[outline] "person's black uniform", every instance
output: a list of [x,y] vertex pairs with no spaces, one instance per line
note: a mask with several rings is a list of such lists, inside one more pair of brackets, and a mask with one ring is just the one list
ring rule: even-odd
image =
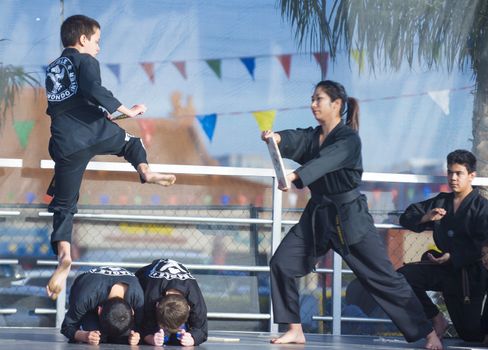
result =
[[[143,318],[144,296],[143,291],[136,276],[125,269],[117,267],[97,267],[83,273],[76,278],[70,290],[69,301],[69,306],[61,327],[61,333],[67,337],[70,342],[75,342],[75,332],[81,329],[87,331],[96,330],[100,330],[99,320],[97,310],[100,305],[107,300],[112,287],[116,284],[126,284],[128,288],[124,296],[124,300],[131,306],[134,312],[134,330],[139,330],[142,324]],[[122,342],[119,338],[116,342]]]
[[317,257],[324,255],[331,247],[339,253],[367,290],[402,332],[408,341],[414,341],[424,337],[433,330],[422,311],[422,307],[405,279],[395,271],[387,255],[383,241],[376,231],[372,217],[369,213],[366,197],[358,191],[362,176],[361,142],[357,133],[341,122],[328,134],[323,144],[319,146],[320,127],[313,128],[281,131],[277,133],[282,137],[278,147],[283,157],[293,160],[302,165],[295,171],[300,179],[294,182],[297,188],[309,187],[312,195],[298,223],[290,230],[281,243],[270,262],[272,294],[274,318],[277,323],[300,323],[299,303],[298,292],[295,278],[306,275],[313,270]]
[[[486,271],[480,263],[482,242],[488,238],[488,200],[481,195],[476,187],[463,200],[455,213],[453,207],[454,193],[440,193],[431,199],[410,205],[400,217],[400,224],[412,231],[419,232],[433,229],[433,238],[438,248],[444,253],[450,253],[449,263],[439,264],[429,262],[427,258],[418,263],[409,263],[397,270],[405,275],[424,307],[425,312],[428,318],[434,318],[440,311],[425,291],[438,291],[442,292],[446,306],[454,326],[459,336],[466,341],[478,341],[483,340],[485,334],[488,334],[488,329],[481,329],[480,317],[486,288]],[[434,208],[443,208],[447,212],[441,220],[420,223],[423,216]]]
[[99,62],[89,54],[81,54],[74,48],[65,48],[60,57],[53,62],[47,67],[46,87],[48,103],[47,113],[51,118],[51,138],[49,144],[49,152],[55,163],[55,173],[51,190],[53,197],[48,210],[54,213],[51,240],[53,250],[57,254],[57,242],[62,241],[71,242],[73,216],[77,211],[77,203],[83,174],[89,161],[96,155],[111,154],[123,157],[135,167],[142,163],[147,163],[146,152],[140,139],[127,133],[115,123],[107,119],[107,113],[114,113],[121,105],[111,92],[101,85]]
[[[186,299],[190,308],[190,312],[186,327],[186,331],[192,334],[196,346],[206,341],[208,336],[207,309],[205,301],[197,282],[184,265],[171,259],[160,259],[154,261],[150,264],[139,269],[136,274],[144,292],[145,304],[144,308],[145,320],[141,336],[142,340],[147,335],[153,334],[159,331],[159,327],[156,321],[155,310],[155,305],[158,299],[165,295],[167,290],[174,289],[180,292]],[[176,337],[170,338],[170,343],[178,344]]]

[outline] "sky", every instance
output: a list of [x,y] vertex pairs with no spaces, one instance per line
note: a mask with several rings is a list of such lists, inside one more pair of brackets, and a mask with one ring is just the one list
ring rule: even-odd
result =
[[[252,111],[276,110],[273,130],[313,126],[315,122],[309,108],[313,87],[321,78],[321,69],[311,53],[298,48],[290,24],[282,19],[275,0],[78,0],[64,0],[64,9],[57,0],[3,0],[0,4],[0,38],[9,39],[0,43],[0,63],[22,65],[27,71],[38,72],[43,81],[42,68],[61,54],[59,30],[62,19],[74,14],[84,14],[98,20],[102,28],[101,51],[98,57],[101,65],[103,83],[125,104],[145,103],[148,107],[147,118],[166,118],[171,110],[170,95],[177,90],[184,96],[183,105],[190,97],[198,115],[217,114],[211,141],[202,126],[199,130],[211,156],[218,157],[233,154],[268,159],[267,149],[258,137],[260,132]],[[361,113],[360,133],[362,140],[365,171],[414,171],[408,164],[416,160],[429,160],[442,163],[447,153],[457,148],[471,148],[472,89],[473,81],[470,72],[428,70],[416,65],[412,70],[405,66],[399,72],[378,72],[374,75],[365,70],[360,71],[358,62],[341,53],[334,62],[329,62],[326,78],[344,83],[349,95],[360,99]],[[440,91],[448,98],[448,113],[428,95]],[[277,56],[291,54],[290,73],[288,77]],[[209,66],[206,60],[219,60],[221,64],[220,78]],[[255,68],[252,76],[240,58],[254,58]],[[154,69],[154,81],[150,80],[141,63],[149,63]],[[185,78],[172,62],[185,62]]]

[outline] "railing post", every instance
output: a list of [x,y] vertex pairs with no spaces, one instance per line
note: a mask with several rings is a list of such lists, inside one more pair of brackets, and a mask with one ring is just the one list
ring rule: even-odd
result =
[[341,303],[342,295],[342,257],[338,253],[334,252],[333,259],[333,274],[332,297],[332,335],[341,335],[341,315],[342,307]]
[[61,328],[62,323],[64,319],[66,311],[65,309],[66,301],[66,284],[65,282],[63,288],[56,301],[56,328]]
[[[276,177],[273,177],[273,194],[272,217],[272,222],[271,251],[271,256],[273,255],[281,241],[282,221],[282,191],[278,189],[278,181]],[[270,303],[270,332],[278,332],[278,325],[274,323],[271,292],[269,297]]]

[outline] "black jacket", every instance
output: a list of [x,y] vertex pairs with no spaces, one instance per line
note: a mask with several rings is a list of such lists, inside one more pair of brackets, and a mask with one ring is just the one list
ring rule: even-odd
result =
[[188,302],[190,309],[190,313],[186,328],[187,332],[191,333],[196,345],[200,344],[207,340],[208,335],[207,312],[207,308],[202,294],[197,282],[185,266],[180,263],[170,259],[160,259],[154,261],[150,264],[138,270],[136,274],[144,291],[145,303],[145,320],[142,334],[142,338],[148,335],[156,333],[159,329],[156,321],[155,312],[155,305],[158,299],[165,294],[168,289],[175,289],[181,292]]
[[115,112],[121,105],[111,92],[102,86],[101,82],[99,62],[89,54],[82,54],[73,48],[68,48],[63,51],[62,55],[47,67],[45,83],[48,103],[47,113],[51,118],[51,143],[65,156],[94,145],[115,135],[121,131],[118,125],[107,119],[106,114],[100,107],[111,113]]
[[[324,142],[320,145],[320,135],[322,131],[320,126],[313,128],[280,131],[281,140],[278,146],[283,157],[291,159],[300,164],[299,168],[295,170],[299,177],[294,183],[298,189],[308,186],[312,193],[312,197],[307,204],[296,229],[304,231],[315,232],[318,222],[322,221],[323,234],[329,239],[337,236],[331,234],[331,226],[337,227],[334,211],[338,214],[341,240],[338,244],[347,252],[348,246],[359,242],[364,236],[375,232],[374,222],[368,210],[366,197],[360,194],[358,188],[361,182],[362,171],[361,142],[357,132],[340,122],[327,136]],[[316,247],[318,251],[322,247]],[[333,206],[335,210],[330,211]]]
[[89,313],[96,312],[98,307],[107,300],[111,289],[115,284],[120,283],[126,284],[128,288],[127,292],[124,298],[134,310],[135,330],[139,330],[141,326],[143,315],[144,296],[140,285],[134,274],[122,268],[116,267],[96,267],[78,276],[75,280],[70,290],[69,301],[69,307],[61,327],[61,333],[67,337],[70,341],[74,341],[75,332],[80,330],[83,317]]
[[[431,199],[410,205],[400,217],[400,224],[410,230],[416,232],[421,232],[427,230],[432,230],[435,243],[442,252],[450,254],[450,258],[445,267],[452,271],[445,283],[445,293],[461,296],[471,295],[475,296],[484,295],[486,288],[486,271],[481,263],[481,243],[488,238],[488,202],[475,187],[472,192],[464,199],[455,214],[453,208],[454,193],[440,193]],[[441,220],[419,224],[420,220],[426,213],[435,208],[444,208],[447,213]]]

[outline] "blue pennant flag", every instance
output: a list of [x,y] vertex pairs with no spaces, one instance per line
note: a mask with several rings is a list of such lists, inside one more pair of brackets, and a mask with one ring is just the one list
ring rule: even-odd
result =
[[119,84],[120,82],[120,64],[106,64],[106,65],[116,77]]
[[210,141],[212,141],[216,124],[217,118],[217,114],[213,113],[215,114],[202,115],[198,115],[196,116],[206,134]]
[[248,71],[254,80],[255,61],[255,57],[243,57],[245,58],[240,58],[241,62],[245,65]]

